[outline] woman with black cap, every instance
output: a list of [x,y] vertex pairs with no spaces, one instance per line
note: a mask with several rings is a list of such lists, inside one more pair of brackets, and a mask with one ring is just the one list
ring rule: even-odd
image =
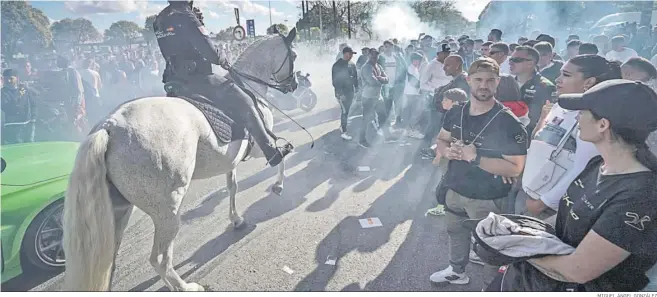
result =
[[640,291],[649,283],[646,273],[657,261],[657,190],[657,158],[649,150],[645,142],[649,134],[657,129],[657,94],[649,87],[642,83],[616,79],[600,83],[582,94],[560,95],[559,105],[569,110],[579,110],[580,139],[594,144],[601,155],[592,159],[582,173],[574,180],[561,200],[556,219],[556,235],[560,240],[576,249],[573,253],[565,256],[550,256],[528,260],[532,267],[523,261],[509,267],[502,285],[502,291]]

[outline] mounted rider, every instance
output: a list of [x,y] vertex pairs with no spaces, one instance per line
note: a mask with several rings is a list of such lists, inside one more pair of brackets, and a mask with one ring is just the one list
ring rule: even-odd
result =
[[[202,16],[199,10],[192,7],[194,1],[175,1],[169,0],[169,5],[157,15],[153,25],[158,44],[166,63],[166,68],[163,75],[163,83],[167,84],[173,82],[182,84],[182,88],[173,92],[167,91],[169,96],[198,94],[204,96],[216,105],[221,105],[223,111],[227,112],[234,119],[241,120],[262,150],[270,166],[277,166],[294,148],[289,143],[280,149],[276,147],[274,142],[267,135],[274,135],[265,128],[265,124],[260,116],[253,98],[251,97],[234,82],[227,82],[225,78],[213,73],[211,64],[226,66],[228,62],[224,52],[216,49],[202,21]],[[231,98],[227,100],[222,98]]]

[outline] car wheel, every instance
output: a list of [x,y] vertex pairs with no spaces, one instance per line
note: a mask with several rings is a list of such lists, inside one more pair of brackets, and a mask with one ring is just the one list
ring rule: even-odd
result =
[[60,199],[47,207],[36,216],[29,226],[22,241],[21,252],[23,266],[28,265],[44,271],[51,271],[60,269],[65,266],[65,261],[62,238],[63,238],[63,218],[64,200]]

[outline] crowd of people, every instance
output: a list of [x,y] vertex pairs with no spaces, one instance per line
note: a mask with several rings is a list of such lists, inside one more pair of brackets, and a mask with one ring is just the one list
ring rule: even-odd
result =
[[[164,60],[158,50],[143,46],[135,48],[94,48],[84,51],[80,49],[18,58],[2,64],[2,143],[7,144],[40,141],[65,140],[80,140],[98,120],[122,103],[135,98],[152,95],[164,95],[162,76],[165,67]],[[235,43],[222,46],[228,59],[235,60],[247,45],[243,43]]]
[[[470,280],[464,269],[469,262],[483,265],[485,290],[538,291],[638,291],[647,289],[651,273],[653,290],[657,277],[655,245],[657,241],[656,209],[657,160],[647,144],[657,127],[657,96],[655,89],[657,54],[657,29],[624,27],[628,36],[593,35],[587,42],[573,34],[568,37],[564,51],[558,53],[556,38],[536,31],[531,38],[521,37],[515,42],[504,42],[502,30],[492,29],[485,41],[468,36],[436,38],[425,34],[405,45],[396,39],[385,40],[379,47],[364,47],[356,62],[352,60],[357,51],[343,43],[332,69],[332,83],[342,111],[340,128],[342,140],[351,141],[354,135],[347,130],[351,103],[359,101],[362,106],[362,126],[356,140],[363,149],[373,146],[366,132],[371,125],[378,129],[385,142],[394,142],[404,138],[415,138],[423,141],[419,154],[445,170],[436,192],[438,206],[429,210],[429,214],[445,216],[449,241],[449,263],[436,264],[443,267],[429,277],[432,282],[442,284],[467,284]],[[571,254],[534,258],[530,264],[491,265],[471,250],[471,230],[461,224],[465,219],[482,219],[490,213],[514,213],[542,219],[555,225],[557,239],[575,249]]]

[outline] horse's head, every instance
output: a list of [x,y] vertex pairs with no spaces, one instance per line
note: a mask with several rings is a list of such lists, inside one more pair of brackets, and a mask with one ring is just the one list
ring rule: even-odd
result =
[[289,92],[296,90],[298,84],[294,70],[294,65],[297,55],[292,47],[292,43],[296,37],[296,28],[293,28],[286,37],[279,33],[279,38],[274,38],[272,41],[273,44],[271,48],[270,54],[273,72],[271,74],[274,81],[280,87],[280,91]]

